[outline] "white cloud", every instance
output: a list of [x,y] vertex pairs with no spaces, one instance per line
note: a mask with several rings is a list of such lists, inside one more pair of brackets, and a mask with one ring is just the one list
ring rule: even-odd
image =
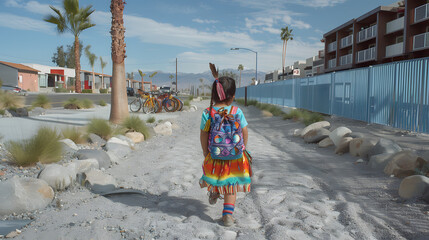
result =
[[55,30],[52,24],[45,22],[41,20],[36,20],[31,18],[19,16],[12,14],[4,13],[0,13],[0,26],[14,29],[25,30],[37,31],[52,34]]
[[[148,18],[126,15],[124,15],[124,20],[126,28],[126,36],[139,38],[143,42],[157,44],[162,44],[174,46],[189,47],[202,47],[208,44],[219,43],[228,48],[236,45],[240,45],[244,47],[254,48],[263,44],[263,42],[254,40],[247,34],[243,33],[227,32],[220,32],[200,31],[193,28],[182,26],[177,26],[167,23],[160,23]],[[93,15],[94,22],[99,25],[110,25],[110,13],[97,11]]]
[[308,7],[320,8],[321,7],[329,7],[337,5],[345,2],[348,0],[286,0],[288,1],[282,0],[266,0],[262,1],[258,0],[235,0],[238,2],[248,7],[259,9],[270,9],[280,8],[286,4],[291,4],[300,5]]
[[211,24],[218,23],[218,21],[216,20],[208,20],[196,18],[197,19],[192,19],[192,21],[197,23],[204,24]]
[[[53,13],[54,12],[50,9],[49,4],[42,4],[36,1],[32,1],[24,2],[21,0],[7,0],[5,3],[6,6],[11,7],[22,8],[30,12],[39,14],[46,15]],[[56,6],[55,6],[55,7],[59,8]]]

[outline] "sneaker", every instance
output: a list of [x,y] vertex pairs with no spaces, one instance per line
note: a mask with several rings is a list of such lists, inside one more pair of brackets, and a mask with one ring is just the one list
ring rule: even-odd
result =
[[222,217],[222,218],[224,225],[224,226],[229,227],[233,225],[234,225],[235,221],[231,214],[227,214]]
[[214,192],[209,192],[209,203],[212,205],[216,204],[217,200],[220,196],[220,193]]

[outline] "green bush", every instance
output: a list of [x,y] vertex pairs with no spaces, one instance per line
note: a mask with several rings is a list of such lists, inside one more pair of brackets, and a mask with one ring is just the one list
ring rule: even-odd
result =
[[101,94],[105,94],[108,93],[108,89],[101,89],[99,90]]
[[9,151],[11,158],[11,162],[17,165],[22,166],[28,166],[40,162],[45,164],[50,163],[57,162],[61,160],[62,152],[62,145],[59,141],[60,137],[55,129],[51,129],[47,127],[43,127],[38,130],[36,135],[29,139],[21,141],[10,141],[5,144],[7,151]]
[[80,101],[76,98],[69,98],[65,103],[64,101],[64,105],[63,105],[65,109],[79,109],[83,108],[82,102]]
[[84,89],[83,88],[82,93],[92,93],[92,89]]
[[61,88],[63,87],[59,88],[54,88],[55,93],[64,93],[69,92],[69,90],[65,88]]
[[147,119],[147,123],[154,123],[156,121],[155,117],[151,116],[153,117],[151,117]]
[[184,103],[184,106],[186,106],[190,107],[190,100],[186,100]]
[[7,92],[1,92],[0,90],[0,109],[15,109],[20,108],[24,106],[24,98],[21,97],[15,94]]
[[247,103],[248,106],[255,106],[259,103],[255,100],[248,100]]
[[104,100],[100,100],[99,103],[100,106],[106,106],[107,105],[105,101]]
[[50,109],[51,107],[51,102],[47,95],[41,94],[40,94],[36,97],[35,101],[32,104],[33,107],[40,107],[46,109]]
[[192,95],[188,97],[188,101],[192,101],[194,99],[194,95],[193,97]]
[[143,120],[142,120],[137,116],[129,116],[122,122],[121,126],[126,129],[126,132],[139,132],[143,134],[146,140],[147,139],[150,137],[150,136],[148,127],[146,125]]
[[302,122],[307,126],[311,124],[316,122],[323,121],[324,119],[323,115],[320,114],[315,112],[307,112],[303,115],[303,119]]
[[87,132],[95,134],[106,140],[107,140],[112,136],[113,132],[113,130],[111,126],[107,120],[96,118],[92,119],[91,119],[87,126]]
[[0,115],[5,115],[5,110],[4,109],[0,109]]
[[93,108],[94,106],[92,100],[88,99],[85,99],[81,100],[82,107],[86,109]]
[[295,121],[297,121],[301,119],[302,119],[302,115],[303,115],[301,111],[297,109],[294,109],[290,111],[290,113],[284,115],[283,119],[288,120],[286,119],[291,119]]
[[82,144],[86,142],[86,139],[83,132],[77,127],[66,127],[61,130],[61,135],[62,133],[63,138],[72,140],[74,142],[77,144]]

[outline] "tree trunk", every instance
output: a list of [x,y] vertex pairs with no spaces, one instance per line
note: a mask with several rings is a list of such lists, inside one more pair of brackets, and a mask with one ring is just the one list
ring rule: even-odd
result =
[[112,83],[111,104],[110,121],[117,124],[123,122],[121,121],[129,116],[128,107],[128,100],[126,92],[125,67],[124,63],[125,55],[125,49],[126,45],[124,39],[125,27],[124,29],[123,13],[125,1],[121,0],[111,0],[112,26],[111,25],[112,47],[112,61],[113,65],[112,70]]
[[[286,58],[286,53],[287,41],[285,41],[284,44],[284,63]],[[283,72],[284,74],[284,69]],[[283,77],[284,79],[284,76]]]
[[75,36],[75,43],[74,41],[75,49],[75,53],[74,51],[75,57],[75,91],[76,93],[80,93],[82,92],[81,90],[80,71],[80,55],[79,48],[80,50],[79,44],[79,40],[77,36]]
[[240,77],[239,88],[241,88],[241,71],[243,70],[240,70]]
[[95,75],[94,68],[92,65],[92,75],[93,79],[92,86],[92,91],[94,94],[95,84]]
[[282,80],[284,80],[284,73],[285,57],[284,53],[285,45],[285,41],[283,41],[282,56]]

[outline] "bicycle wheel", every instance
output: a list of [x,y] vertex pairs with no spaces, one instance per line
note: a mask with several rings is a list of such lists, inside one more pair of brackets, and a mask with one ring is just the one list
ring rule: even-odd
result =
[[163,104],[161,105],[163,105],[166,112],[172,112],[176,111],[177,107],[176,105],[176,101],[175,101],[172,99],[167,98],[163,100]]
[[183,103],[179,98],[175,97],[174,98],[177,102],[177,111],[181,111],[183,107]]
[[153,113],[155,112],[155,108],[154,103],[152,98],[148,98],[143,104],[143,112],[146,113]]
[[141,105],[141,100],[138,98],[136,98],[136,99],[132,101],[129,105],[130,105],[130,110],[133,112],[137,112],[141,109],[142,103]]
[[160,101],[156,98],[154,98],[154,101],[155,113],[158,113],[162,111],[162,107]]

